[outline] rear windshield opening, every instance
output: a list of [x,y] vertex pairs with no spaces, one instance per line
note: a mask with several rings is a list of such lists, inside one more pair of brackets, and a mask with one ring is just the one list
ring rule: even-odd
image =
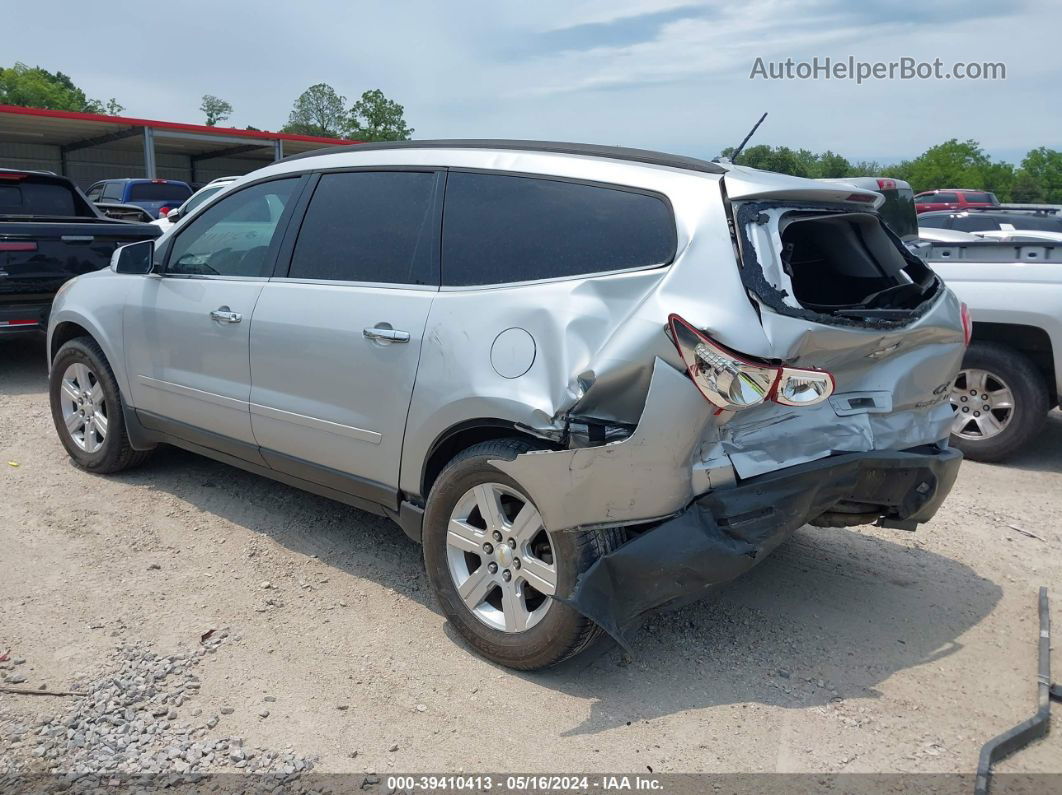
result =
[[129,201],[183,201],[191,195],[191,189],[181,183],[135,183],[130,186],[129,193]]
[[56,216],[74,216],[78,214],[73,192],[68,186],[25,181],[14,185],[0,185],[0,214],[14,214]]
[[800,306],[821,314],[910,310],[926,300],[933,278],[918,267],[917,260],[904,253],[898,240],[886,232],[876,214],[856,212],[804,213],[790,211],[779,218],[780,258],[782,269],[791,283],[791,295]]

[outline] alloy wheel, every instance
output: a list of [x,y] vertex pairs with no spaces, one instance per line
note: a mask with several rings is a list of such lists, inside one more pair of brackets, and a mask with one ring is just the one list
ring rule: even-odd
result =
[[108,413],[102,387],[96,374],[84,363],[73,363],[66,368],[62,377],[60,398],[63,418],[67,431],[77,447],[88,453],[96,453],[102,446],[108,433]]
[[961,438],[973,441],[985,440],[998,435],[1010,424],[1014,411],[1014,397],[1010,388],[998,375],[982,369],[966,369],[959,372],[952,386],[950,400],[954,413],[951,433]]
[[491,628],[511,633],[523,632],[535,626],[548,613],[557,585],[557,569],[553,545],[538,511],[528,498],[515,489],[499,483],[484,483],[470,489],[458,501],[451,513],[446,536],[446,549],[448,568],[460,598],[475,617]]

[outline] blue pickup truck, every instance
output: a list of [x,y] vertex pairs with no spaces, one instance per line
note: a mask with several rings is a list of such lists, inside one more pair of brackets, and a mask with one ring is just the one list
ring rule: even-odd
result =
[[133,178],[102,180],[92,185],[86,193],[91,202],[117,202],[139,206],[149,212],[153,218],[163,217],[171,209],[178,207],[192,195],[193,191],[187,183],[177,180]]

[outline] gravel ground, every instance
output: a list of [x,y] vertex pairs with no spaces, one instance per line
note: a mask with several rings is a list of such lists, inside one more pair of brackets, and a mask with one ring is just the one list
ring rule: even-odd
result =
[[[143,469],[113,477],[95,477],[73,468],[55,436],[47,404],[43,347],[38,340],[0,343],[0,658],[0,685],[85,696],[0,695],[0,773],[166,772],[268,771],[283,780],[309,770],[340,773],[463,772],[972,772],[982,742],[1030,715],[1034,707],[1037,586],[1051,588],[1056,626],[1062,627],[1062,414],[1053,413],[1037,447],[1005,467],[965,463],[956,487],[937,519],[914,534],[870,528],[843,530],[805,528],[754,572],[701,603],[648,621],[630,657],[607,643],[549,673],[518,674],[487,664],[463,647],[432,604],[417,549],[389,522],[178,450],[161,449]],[[1001,771],[1062,773],[1062,709],[1056,709],[1055,733],[1001,765]]]

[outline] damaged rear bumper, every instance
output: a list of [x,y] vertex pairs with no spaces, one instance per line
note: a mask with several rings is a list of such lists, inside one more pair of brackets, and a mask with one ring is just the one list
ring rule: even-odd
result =
[[629,636],[643,614],[655,608],[680,606],[705,594],[711,587],[729,581],[752,568],[799,527],[829,511],[841,501],[877,506],[885,524],[908,527],[931,519],[953,485],[962,458],[958,450],[927,446],[905,451],[879,451],[842,454],[755,477],[734,488],[718,490],[696,499],[678,514],[643,533],[596,561],[578,580],[570,594],[556,596],[597,623],[625,647],[630,648]]

